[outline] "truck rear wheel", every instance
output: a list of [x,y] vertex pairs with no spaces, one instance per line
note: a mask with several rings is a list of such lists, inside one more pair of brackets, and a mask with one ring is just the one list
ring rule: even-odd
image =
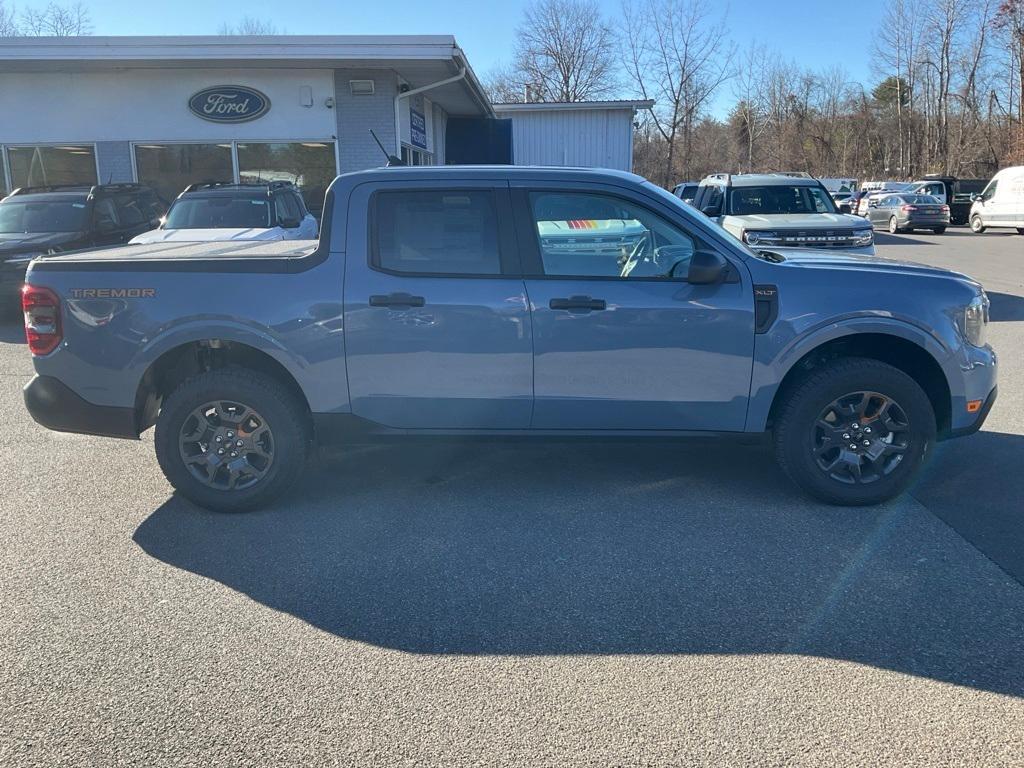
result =
[[876,505],[902,493],[910,484],[936,440],[935,414],[927,396],[916,382],[900,370],[879,361],[862,358],[843,358],[813,372],[786,394],[775,418],[774,443],[778,462],[789,477],[810,495],[834,505]]
[[229,367],[203,373],[186,380],[165,398],[156,424],[155,443],[157,459],[166,477],[178,492],[199,506],[218,511],[243,511],[267,504],[293,484],[301,474],[306,460],[310,433],[306,411],[288,389],[272,378],[243,368]]

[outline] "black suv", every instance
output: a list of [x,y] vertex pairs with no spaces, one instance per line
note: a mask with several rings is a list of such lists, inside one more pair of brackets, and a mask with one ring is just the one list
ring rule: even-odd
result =
[[0,302],[7,303],[20,289],[28,262],[34,257],[85,248],[111,246],[125,243],[138,234],[155,228],[166,211],[166,206],[153,190],[141,184],[127,184],[38,186],[18,188],[0,202]]
[[212,181],[188,185],[172,203],[160,228],[143,234],[131,242],[138,244],[173,241],[316,239],[318,226],[316,220],[308,211],[298,189],[291,181],[245,182],[240,183]]

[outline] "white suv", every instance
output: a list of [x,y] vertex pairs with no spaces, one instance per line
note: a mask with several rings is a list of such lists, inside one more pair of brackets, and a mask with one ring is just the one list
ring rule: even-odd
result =
[[870,224],[859,217],[839,212],[826,188],[817,180],[805,174],[714,174],[702,180],[693,205],[743,242],[753,247],[807,247],[833,249],[869,255],[874,255],[873,233]]

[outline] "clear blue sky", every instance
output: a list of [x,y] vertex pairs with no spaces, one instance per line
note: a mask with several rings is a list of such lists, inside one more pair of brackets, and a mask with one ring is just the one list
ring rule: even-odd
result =
[[[341,0],[303,0],[289,3],[278,0],[176,0],[169,2],[141,3],[137,0],[100,0],[88,4],[96,34],[126,35],[133,34],[215,34],[223,22],[234,22],[246,15],[272,22],[290,34],[453,34],[467,54],[474,71],[482,79],[492,67],[510,56],[515,29],[526,0],[391,0],[384,2]],[[868,57],[874,27],[880,15],[882,0],[863,0],[852,10],[848,3],[814,3],[762,0],[731,0],[728,17],[733,38],[741,48],[761,41],[785,57],[818,69],[840,63],[854,79],[864,80],[870,76]],[[621,15],[620,0],[598,0],[613,27]],[[27,0],[17,5],[42,5],[42,0]],[[732,101],[727,92],[718,104]]]

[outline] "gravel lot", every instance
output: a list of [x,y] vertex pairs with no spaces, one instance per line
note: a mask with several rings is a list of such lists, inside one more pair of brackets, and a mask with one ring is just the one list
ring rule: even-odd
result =
[[1024,765],[1024,237],[951,230],[945,235],[878,235],[881,254],[961,269],[983,281],[993,298],[992,342],[1001,353],[1001,395],[983,433],[943,445],[913,494],[880,509],[844,510],[812,504],[786,484],[762,449],[699,445],[510,445],[356,449],[322,462],[309,474],[300,500],[243,517],[205,513],[172,496],[153,458],[151,433],[136,443],[50,433],[31,422],[19,393],[32,371],[18,325],[0,324],[0,766],[546,765]]

